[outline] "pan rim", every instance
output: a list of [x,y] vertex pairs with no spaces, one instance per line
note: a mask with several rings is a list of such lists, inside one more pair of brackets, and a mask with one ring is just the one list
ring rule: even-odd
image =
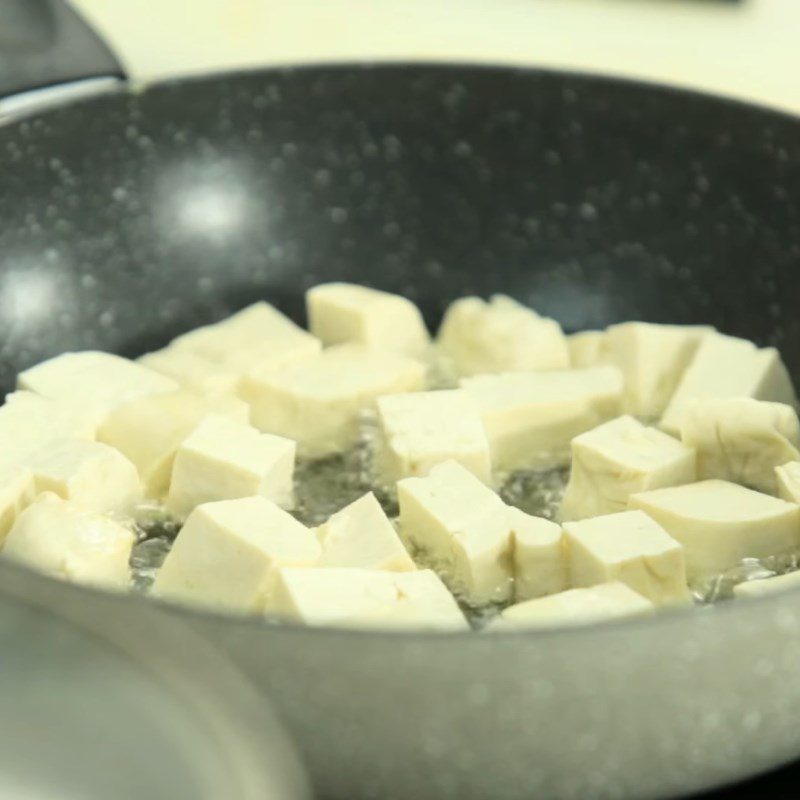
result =
[[470,630],[447,631],[409,628],[351,627],[344,625],[306,625],[290,620],[281,620],[273,617],[231,612],[182,603],[131,591],[112,591],[89,585],[74,583],[46,574],[24,564],[0,558],[0,583],[4,573],[8,572],[40,584],[48,592],[71,592],[133,606],[144,603],[170,615],[219,624],[243,626],[260,631],[278,631],[292,636],[313,634],[333,638],[405,641],[484,641],[486,647],[501,639],[505,641],[519,639],[547,641],[608,633],[653,629],[669,624],[681,624],[680,619],[695,619],[700,615],[726,618],[730,613],[737,614],[741,603],[751,607],[779,607],[781,598],[800,597],[800,586],[764,595],[744,597],[706,605],[695,605],[661,609],[656,615],[579,623],[550,628],[523,628],[501,629],[489,632]]
[[573,81],[590,85],[620,87],[630,91],[679,97],[685,100],[717,104],[728,108],[775,118],[794,124],[800,124],[800,111],[677,83],[664,82],[654,79],[597,71],[540,65],[524,65],[501,62],[486,62],[389,59],[358,60],[354,59],[273,64],[204,71],[153,80],[131,79],[89,95],[51,103],[40,109],[33,107],[5,118],[0,116],[0,132],[23,122],[110,99],[146,95],[152,92],[171,91],[187,86],[258,77],[319,73],[328,74],[395,72],[409,70],[443,74],[489,74]]

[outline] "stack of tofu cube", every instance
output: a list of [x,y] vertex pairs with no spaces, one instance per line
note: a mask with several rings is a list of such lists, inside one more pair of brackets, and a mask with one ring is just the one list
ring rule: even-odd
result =
[[[258,614],[305,624],[467,630],[464,609],[498,608],[489,631],[556,626],[647,615],[692,602],[689,586],[739,565],[744,558],[766,558],[800,549],[800,435],[794,390],[778,352],[702,327],[630,322],[566,337],[558,323],[505,296],[461,298],[452,303],[433,342],[417,307],[404,297],[353,284],[330,283],[307,292],[308,332],[263,301],[177,338],[163,349],[132,361],[103,352],[65,353],[24,371],[0,411],[0,542],[2,555],[67,580],[124,590],[129,584],[134,510],[142,500],[160,503],[182,526],[151,590],[161,598],[227,612]],[[391,521],[372,492],[343,507],[315,529],[293,517],[295,461],[347,453],[362,436],[365,415],[371,419],[373,484],[396,493],[400,517]],[[558,520],[539,519],[505,503],[496,490],[509,474],[572,465]],[[784,575],[741,588],[742,595],[771,590],[796,578]],[[451,386],[431,388],[432,373],[452,376]]]

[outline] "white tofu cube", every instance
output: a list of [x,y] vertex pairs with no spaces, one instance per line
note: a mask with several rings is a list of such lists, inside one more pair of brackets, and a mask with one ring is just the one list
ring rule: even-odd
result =
[[477,297],[469,297],[456,300],[448,308],[438,333],[437,343],[440,350],[449,358],[456,373],[463,376],[479,374],[568,368],[570,364],[569,348],[561,327],[556,321],[542,317],[529,308],[504,295],[493,295],[488,303]]
[[800,571],[796,571],[773,577],[746,581],[733,587],[733,591],[734,597],[738,598],[747,597],[759,597],[768,595],[787,590],[797,589],[800,585]]
[[659,430],[645,426],[630,416],[622,416],[572,439],[572,469],[560,510],[560,520],[577,520],[626,511],[630,495],[647,490],[695,482],[697,478],[694,450]]
[[139,363],[178,382],[184,389],[206,395],[235,394],[241,378],[241,373],[229,368],[201,354],[195,352],[189,348],[176,345],[171,345],[158,351],[148,353],[136,359]]
[[142,497],[142,488],[136,468],[124,455],[114,448],[99,442],[70,439],[52,441],[32,455],[28,463],[32,471],[37,493],[51,492],[75,506],[78,510],[99,513],[128,513]]
[[571,582],[576,587],[588,587],[612,581],[622,582],[657,606],[690,603],[684,552],[683,547],[649,516],[641,511],[627,511],[564,524]]
[[397,483],[400,512],[400,528],[403,538],[428,566],[434,568],[457,597],[472,606],[505,601],[511,597],[513,589],[510,524],[506,506],[499,497],[463,466],[453,461],[448,461],[433,468],[428,476],[423,478],[407,478]]
[[79,406],[98,415],[102,414],[121,404],[140,397],[178,390],[177,382],[136,362],[109,353],[93,351],[64,353],[41,363],[19,374],[17,381],[19,388],[29,390],[56,401]]
[[623,386],[622,375],[616,367],[596,367],[587,369],[544,372],[525,372],[478,376],[461,380],[461,386],[478,405],[489,440],[493,469],[502,471],[568,465],[570,458],[570,443],[573,438],[620,414]]
[[468,625],[455,600],[435,573],[429,570],[402,572],[341,568],[323,569],[283,568],[278,571],[272,596],[267,608],[268,614],[311,625],[330,625],[365,628],[412,628],[417,629],[468,630]]
[[687,405],[693,400],[709,398],[738,397],[750,397],[754,399],[781,402],[797,408],[797,401],[792,382],[777,350],[773,348],[758,349],[753,343],[743,339],[713,333],[703,338],[693,358],[680,381],[665,411],[660,424],[665,431],[674,435],[679,435]]
[[316,530],[322,549],[318,565],[322,567],[358,568],[367,570],[406,571],[416,570],[416,566],[399,537],[393,525],[372,493],[368,493],[333,515]]
[[589,330],[575,333],[567,336],[567,340],[570,357],[571,368],[584,368],[612,364],[607,331]]
[[306,566],[318,561],[320,548],[315,534],[267,498],[256,496],[204,504],[193,511],[180,531],[155,580],[153,591],[159,597],[226,610],[259,613],[263,611],[273,587],[275,570],[281,566]]
[[785,501],[800,504],[800,461],[795,461],[776,467],[775,472],[778,496]]
[[11,467],[0,471],[0,548],[20,513],[32,502],[35,496],[35,487],[32,471],[27,467]]
[[126,589],[130,581],[129,561],[135,537],[132,531],[110,518],[83,510],[51,493],[41,495],[19,515],[5,541],[2,552],[3,557],[17,561],[61,579],[108,588]]
[[136,399],[119,407],[110,413],[98,432],[98,439],[122,452],[137,467],[146,495],[157,499],[164,498],[169,488],[175,455],[179,446],[207,414],[216,413],[246,425],[249,420],[249,408],[243,400],[229,395],[204,396],[188,391],[179,391]]
[[653,603],[621,582],[610,582],[586,588],[578,588],[545,597],[537,598],[508,607],[488,626],[487,631],[494,632],[516,629],[550,628],[592,624],[618,619],[651,616],[656,612]]
[[5,403],[0,408],[0,473],[25,464],[32,454],[56,439],[75,438],[93,439],[98,417],[85,414],[70,405],[49,399],[28,391],[18,391],[8,395]]
[[469,470],[485,483],[490,483],[491,464],[489,445],[477,404],[464,390],[442,390],[438,391],[385,395],[376,400],[378,434],[375,445],[375,460],[378,473],[385,484],[392,484],[403,477],[426,476],[435,465],[453,459]]
[[513,545],[514,601],[519,602],[534,598],[561,592],[568,588],[568,568],[564,545],[562,528],[553,522],[527,514],[516,508],[509,508],[508,512]]
[[326,350],[318,356],[279,370],[259,369],[247,374],[241,386],[241,395],[250,405],[253,424],[263,431],[295,439],[304,455],[318,457],[346,450],[355,444],[359,432],[358,419],[362,410],[374,407],[375,399],[381,395],[420,389],[424,379],[424,367],[420,362],[404,356],[353,345],[337,345]]
[[4,410],[9,416],[8,423],[2,423],[3,434],[7,425],[38,430],[40,442],[45,435],[49,438],[77,438],[91,440],[95,439],[98,426],[104,415],[79,403],[71,403],[42,396],[32,391],[20,390],[6,395]]
[[293,477],[296,448],[295,441],[261,432],[249,425],[213,414],[205,417],[190,435],[177,448],[166,505],[168,511],[179,519],[186,517],[193,509],[204,503],[259,495],[281,506],[289,507],[293,506]]
[[642,510],[684,546],[689,582],[701,580],[739,565],[744,558],[763,558],[796,550],[800,544],[800,506],[724,481],[710,480],[684,486],[661,489],[634,495],[630,499],[630,508]]
[[421,314],[415,304],[401,296],[358,285],[345,283],[328,283],[313,287],[306,293],[306,300],[310,331],[326,345],[353,343],[414,356],[422,355],[430,343],[430,338]]
[[755,400],[748,398],[710,398],[690,402],[685,408],[682,421],[681,434],[683,442],[697,451],[698,479],[717,478],[741,484],[769,494],[776,494],[778,489],[775,468],[787,462],[800,459],[800,423],[794,409],[788,405]]
[[702,339],[713,332],[713,328],[701,326],[687,326],[629,322],[608,327],[608,348],[613,362],[622,370],[625,382],[624,409],[627,413],[655,420],[663,414],[685,371],[695,354]]
[[258,302],[241,310],[217,323],[195,329],[173,340],[171,347],[185,349],[216,363],[225,370],[240,375],[256,367],[263,369],[278,368],[299,362],[318,353],[321,349],[321,343],[272,306],[264,302]]

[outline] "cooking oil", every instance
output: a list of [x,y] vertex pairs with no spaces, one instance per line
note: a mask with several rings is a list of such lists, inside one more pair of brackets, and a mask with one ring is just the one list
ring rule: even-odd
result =
[[[356,445],[346,452],[319,459],[299,459],[295,471],[295,508],[290,512],[307,527],[317,527],[331,516],[369,491],[373,492],[397,528],[398,505],[395,488],[381,484],[374,464],[377,432],[373,415],[365,414],[361,421],[361,435]],[[137,538],[130,560],[133,592],[148,593],[181,525],[158,503],[141,504],[134,514],[133,525]],[[532,515],[555,521],[569,477],[569,467],[545,470],[527,470],[495,475],[494,480],[503,501]],[[735,567],[697,582],[690,587],[695,602],[701,606],[729,600],[737,583],[771,577],[800,569],[800,551],[761,558],[745,558]],[[502,610],[505,604],[493,604],[477,608],[461,603],[463,610],[475,630],[482,628]],[[446,573],[446,565],[427,563],[425,553],[411,552],[421,566],[430,566]]]

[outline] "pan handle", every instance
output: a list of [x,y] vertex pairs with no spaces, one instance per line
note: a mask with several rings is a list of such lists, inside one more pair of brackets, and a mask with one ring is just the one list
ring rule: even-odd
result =
[[124,70],[111,50],[66,0],[0,0],[0,111],[5,112],[12,106],[27,105],[29,100],[39,105],[63,95],[83,94],[125,79]]

